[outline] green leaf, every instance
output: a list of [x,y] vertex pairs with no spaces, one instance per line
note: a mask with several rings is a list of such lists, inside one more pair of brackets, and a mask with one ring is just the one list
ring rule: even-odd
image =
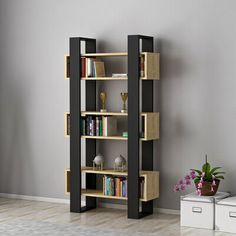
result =
[[224,176],[217,176],[216,179],[224,179]]
[[216,176],[220,174],[227,174],[224,172],[216,172],[212,175]]
[[199,183],[200,179],[201,178],[195,178],[194,181],[195,184]]
[[208,162],[206,163],[202,166],[202,171],[205,172],[205,176],[208,176],[210,172],[211,167],[209,163]]
[[214,167],[216,168],[212,168],[210,172],[210,174],[212,174],[217,170],[223,168],[221,167]]
[[202,171],[195,169],[190,169],[196,172],[201,176],[202,175]]

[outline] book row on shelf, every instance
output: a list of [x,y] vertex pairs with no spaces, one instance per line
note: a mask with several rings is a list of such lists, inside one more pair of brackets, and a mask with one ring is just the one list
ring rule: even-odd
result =
[[112,116],[87,116],[81,118],[81,135],[92,136],[112,136],[117,134],[117,118]]
[[81,76],[84,77],[105,77],[105,69],[104,62],[96,58],[82,57],[81,58]]
[[[117,177],[106,175],[104,175],[103,178],[103,194],[107,196],[128,197],[127,196],[127,188],[128,182],[127,177]],[[142,198],[144,197],[144,177],[140,177],[139,180],[139,186],[140,184],[139,193],[139,197]]]
[[[90,77],[104,77],[106,76],[105,69],[105,63],[99,59],[98,59],[94,57],[81,57],[81,77],[85,77],[89,78]],[[140,76],[143,77],[145,76],[145,68],[144,70],[145,64],[145,58],[142,54],[142,56],[140,56]],[[70,76],[70,61],[69,57],[67,57],[66,62],[66,77],[69,78]],[[112,73],[112,77],[127,77],[127,73]]]

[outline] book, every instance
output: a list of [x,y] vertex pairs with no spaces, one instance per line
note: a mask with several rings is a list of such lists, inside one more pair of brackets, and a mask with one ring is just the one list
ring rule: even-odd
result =
[[112,77],[127,77],[127,73],[112,73]]
[[[119,177],[104,175],[103,178],[103,194],[107,196],[128,197],[128,182],[127,177]],[[144,177],[140,177],[139,180],[140,189],[139,196],[140,198],[144,198]]]
[[86,77],[92,77],[93,75],[92,71],[93,73],[93,61],[96,59],[92,58],[86,58]]
[[102,120],[103,130],[103,136],[113,136],[117,134],[117,118],[112,116],[103,116]]
[[120,178],[115,178],[115,196],[121,197],[119,196],[121,196],[120,191]]
[[100,117],[96,117],[96,136],[100,136]]
[[86,135],[86,121],[85,117],[82,117],[81,120],[81,135]]
[[85,74],[86,70],[86,59],[87,58],[83,57],[81,59],[81,77],[85,77],[86,76],[86,72]]
[[102,61],[95,60],[94,62],[93,60],[94,75],[94,77],[105,77],[105,69],[104,62]]

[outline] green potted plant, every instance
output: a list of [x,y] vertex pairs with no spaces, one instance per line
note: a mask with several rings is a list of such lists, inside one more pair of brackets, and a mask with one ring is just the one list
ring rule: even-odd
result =
[[198,195],[205,196],[211,196],[215,195],[218,189],[220,182],[220,180],[223,180],[225,172],[219,171],[222,167],[217,167],[211,168],[211,166],[207,159],[207,155],[206,154],[206,159],[204,165],[202,166],[202,170],[194,169],[190,169],[190,173],[188,174],[183,178],[179,180],[177,184],[175,184],[174,189],[175,192],[181,191],[185,190],[187,186],[191,185],[191,181],[194,181]]

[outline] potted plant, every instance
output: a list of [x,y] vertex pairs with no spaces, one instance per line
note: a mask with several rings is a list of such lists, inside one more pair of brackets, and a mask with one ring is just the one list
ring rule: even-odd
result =
[[185,190],[187,186],[191,185],[191,181],[194,181],[198,195],[205,196],[211,196],[215,195],[217,191],[219,186],[220,180],[224,179],[224,176],[225,172],[219,171],[222,167],[217,167],[211,168],[210,162],[209,164],[207,160],[207,154],[205,158],[206,158],[205,163],[202,167],[202,170],[194,169],[190,169],[190,173],[185,176],[184,178],[180,179],[176,185],[174,187],[174,191],[176,192]]

